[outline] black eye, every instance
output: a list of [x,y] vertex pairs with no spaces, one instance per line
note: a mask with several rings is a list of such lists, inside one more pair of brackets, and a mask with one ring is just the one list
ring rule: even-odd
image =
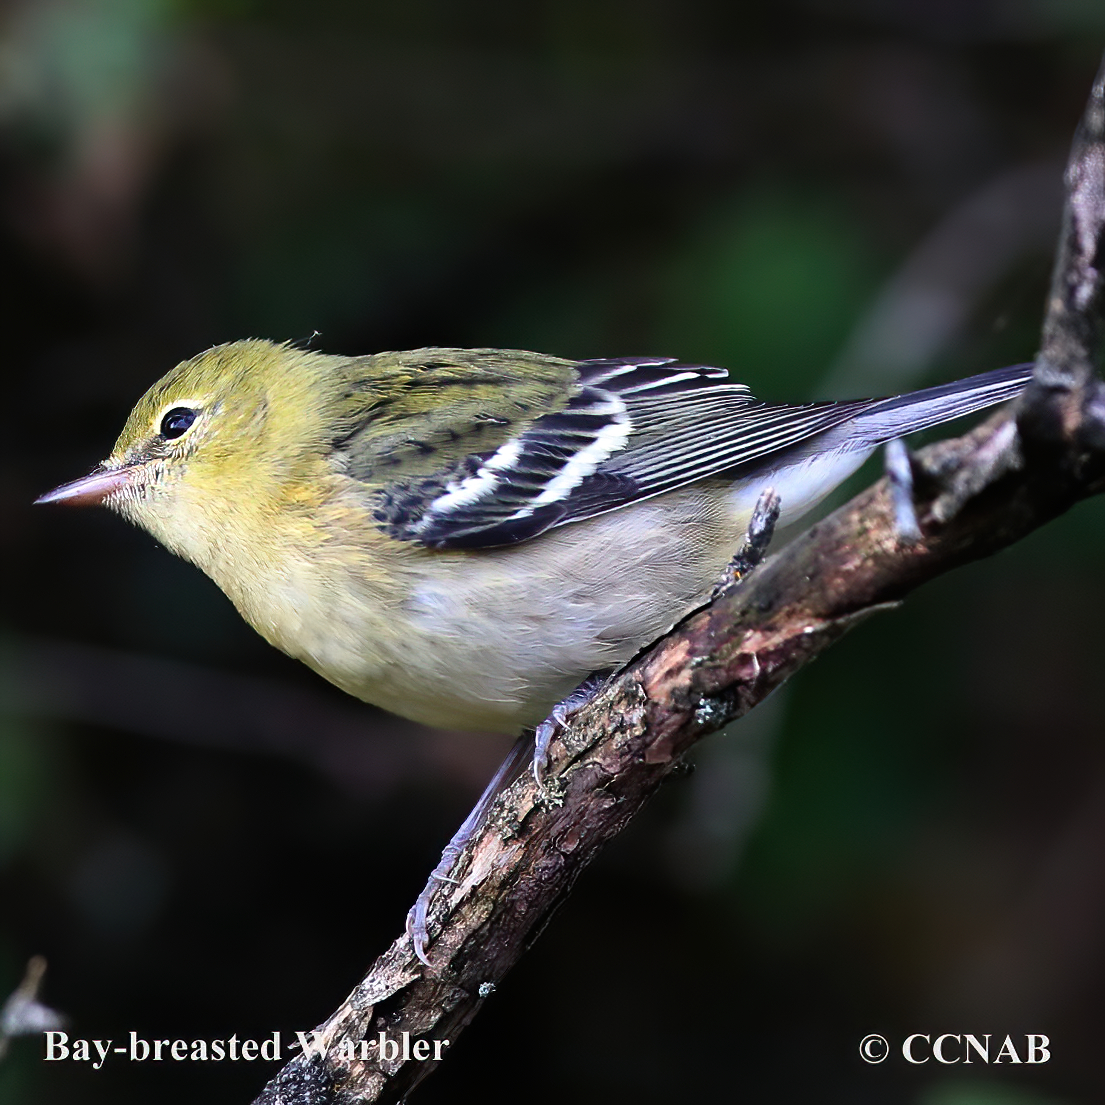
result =
[[179,438],[191,427],[197,416],[198,412],[189,408],[179,407],[171,410],[163,417],[160,427],[160,433],[162,437],[169,439]]

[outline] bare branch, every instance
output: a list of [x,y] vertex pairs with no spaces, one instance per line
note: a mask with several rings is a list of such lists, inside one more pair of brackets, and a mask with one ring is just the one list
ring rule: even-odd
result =
[[[1020,423],[1025,435],[1042,443],[1068,441],[1077,428],[1088,452],[1099,452],[1105,445],[1105,399],[1094,369],[1101,354],[1103,285],[1105,276],[1105,75],[1105,61],[1096,76],[1086,110],[1076,132],[1065,175],[1067,196],[1034,383],[1027,394]],[[1077,466],[1080,457],[1067,458]]]

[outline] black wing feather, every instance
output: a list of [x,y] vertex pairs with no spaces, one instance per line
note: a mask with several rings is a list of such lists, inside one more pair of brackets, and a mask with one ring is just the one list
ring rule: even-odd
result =
[[578,389],[564,410],[542,416],[497,450],[464,458],[431,480],[388,488],[381,495],[376,517],[392,536],[437,548],[479,548],[520,542],[553,527],[606,512],[634,500],[656,495],[786,446],[849,418],[859,404],[813,404],[805,407],[759,404],[745,385],[732,382],[724,368],[681,364],[672,359],[628,358],[580,361]]
[[792,405],[759,402],[722,368],[681,364],[669,359],[632,358],[579,361],[577,390],[563,410],[543,415],[496,450],[466,457],[415,485],[395,485],[382,491],[376,517],[391,535],[435,548],[480,548],[518,543],[558,525],[577,521],[714,476],[787,449],[864,414],[856,426],[874,444],[1013,397],[1026,383],[1032,366],[1014,366],[901,397]]

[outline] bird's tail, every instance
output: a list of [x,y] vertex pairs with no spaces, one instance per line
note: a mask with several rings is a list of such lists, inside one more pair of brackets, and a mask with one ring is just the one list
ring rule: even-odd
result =
[[851,427],[853,432],[859,431],[873,446],[1015,398],[1024,390],[1032,375],[1033,364],[1027,363],[994,370],[948,383],[882,400],[856,416]]

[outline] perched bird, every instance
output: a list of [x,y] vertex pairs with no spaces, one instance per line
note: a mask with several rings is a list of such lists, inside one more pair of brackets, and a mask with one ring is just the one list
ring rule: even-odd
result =
[[110,456],[89,475],[42,496],[38,501],[107,505],[207,572],[264,638],[360,699],[433,726],[515,732],[539,722],[592,672],[615,669],[707,595],[740,543],[760,493],[770,484],[781,498],[782,522],[793,521],[850,474],[883,442],[1015,397],[1030,378],[1031,366],[1007,368],[897,397],[792,405],[758,401],[723,369],[643,358],[573,361],[521,351],[432,348],[359,357],[334,356],[259,339],[215,346],[169,371],[135,405]]
[[[43,495],[38,501],[107,505],[207,572],[263,637],[353,695],[406,717],[447,728],[516,731],[562,714],[589,674],[617,668],[709,594],[738,548],[765,489],[774,488],[784,524],[800,516],[852,472],[882,443],[1017,396],[1030,378],[1031,366],[1007,368],[898,397],[796,405],[759,402],[723,369],[642,358],[571,361],[523,351],[433,348],[345,358],[254,339],[217,346],[172,369],[137,402],[110,456],[88,476]],[[429,904],[498,790],[524,762],[528,747],[520,740],[446,850],[407,919],[415,953],[426,963]],[[538,727],[532,757],[539,783],[555,721]]]

